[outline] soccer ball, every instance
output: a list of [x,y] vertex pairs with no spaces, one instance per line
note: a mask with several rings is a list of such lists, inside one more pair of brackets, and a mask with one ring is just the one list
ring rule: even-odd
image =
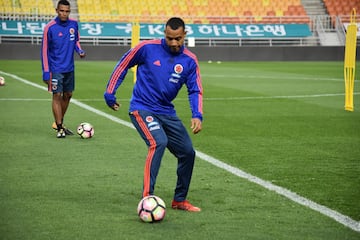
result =
[[5,78],[1,76],[0,77],[0,86],[4,86],[5,84]]
[[143,198],[139,203],[137,209],[138,215],[143,222],[151,223],[156,222],[158,222],[164,219],[166,211],[166,207],[164,201],[159,197],[154,195],[150,195]]
[[81,138],[86,139],[93,137],[94,133],[94,128],[90,123],[84,122],[82,123],[77,127],[77,131],[78,135],[80,135]]

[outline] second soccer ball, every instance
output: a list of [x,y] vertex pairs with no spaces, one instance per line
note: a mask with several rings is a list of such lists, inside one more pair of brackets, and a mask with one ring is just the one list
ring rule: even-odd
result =
[[80,124],[79,125],[77,128],[77,132],[80,137],[84,139],[92,138],[94,134],[94,128],[90,123],[84,122]]
[[0,77],[0,86],[4,86],[5,84],[5,78],[1,76]]

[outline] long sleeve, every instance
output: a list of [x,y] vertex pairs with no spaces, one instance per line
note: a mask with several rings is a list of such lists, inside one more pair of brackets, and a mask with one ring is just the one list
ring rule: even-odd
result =
[[117,92],[116,91],[123,81],[128,71],[128,69],[138,64],[140,60],[141,51],[143,44],[141,43],[135,47],[131,49],[126,53],[125,54],[116,65],[111,75],[106,88],[106,92],[110,94],[114,94]]
[[78,24],[76,21],[77,30],[75,38],[76,43],[75,46],[75,51],[79,54],[85,53],[83,52],[85,51],[81,48],[80,41],[80,34],[78,30]]
[[50,70],[49,51],[50,37],[49,30],[50,32],[50,27],[55,24],[55,21],[52,21],[47,24],[44,30],[43,35],[41,50],[41,54],[42,72],[43,80],[47,80],[46,81],[50,80]]
[[198,118],[202,120],[203,116],[203,91],[200,73],[200,71],[197,59],[194,54],[191,53],[186,50],[185,49],[185,53],[187,53],[194,61],[191,72],[189,75],[188,82],[187,80],[186,84],[188,91],[188,96],[190,104],[190,106],[192,114],[192,118]]

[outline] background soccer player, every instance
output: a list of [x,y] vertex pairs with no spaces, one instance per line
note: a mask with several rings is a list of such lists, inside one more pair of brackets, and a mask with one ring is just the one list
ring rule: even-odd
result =
[[69,19],[70,9],[70,3],[66,0],[60,0],[57,5],[56,11],[58,16],[47,24],[44,30],[42,42],[41,56],[43,76],[43,80],[48,86],[49,91],[52,91],[53,95],[52,102],[52,109],[55,121],[53,128],[57,130],[57,137],[62,139],[66,135],[70,135],[74,134],[70,130],[65,128],[63,124],[63,120],[75,87],[74,78],[74,50],[78,53],[81,58],[85,57],[85,53],[81,48],[79,41],[78,24],[74,19]]
[[165,28],[165,38],[143,41],[126,53],[117,64],[108,82],[104,97],[108,106],[115,110],[119,108],[115,95],[117,89],[124,79],[129,68],[137,65],[137,78],[132,95],[129,112],[131,120],[140,135],[148,146],[148,151],[144,167],[143,197],[154,194],[154,189],[162,157],[166,148],[178,159],[177,180],[174,197],[172,203],[172,208],[195,212],[200,211],[200,208],[193,206],[187,199],[195,158],[195,152],[190,138],[185,127],[177,115],[172,103],[182,86],[186,84],[192,113],[191,128],[194,135],[202,130],[202,96],[203,92],[198,62],[196,56],[183,45],[186,34],[184,21],[179,18],[170,18],[167,22]]

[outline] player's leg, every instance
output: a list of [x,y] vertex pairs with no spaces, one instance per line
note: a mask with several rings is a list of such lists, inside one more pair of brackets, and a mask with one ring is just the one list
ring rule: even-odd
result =
[[155,115],[145,111],[135,111],[130,113],[130,117],[133,124],[147,145],[148,147],[148,151],[145,163],[144,171],[144,175],[143,190],[142,197],[154,194],[154,189],[162,158],[167,145],[167,137],[158,119]]
[[[61,104],[62,110],[62,119],[61,123],[63,124],[64,118],[66,113],[69,106],[70,101],[73,94],[74,89],[75,85],[74,72],[70,72],[68,73],[64,73],[63,86],[62,105]],[[69,129],[63,126],[66,135],[73,135],[73,132]]]
[[53,93],[52,102],[52,109],[54,117],[55,122],[57,126],[61,126],[62,120],[62,98],[61,93]]
[[65,133],[62,127],[62,119],[63,115],[62,110],[62,101],[63,81],[63,75],[59,73],[53,73],[52,78],[52,90],[53,94],[52,101],[52,109],[55,122],[57,130],[57,138],[61,138],[65,137]]
[[64,117],[69,105],[71,97],[72,97],[72,92],[64,92],[62,96],[62,109],[63,119]]
[[187,201],[187,196],[189,189],[192,176],[195,158],[195,151],[193,147],[191,139],[186,129],[183,124],[178,117],[166,117],[166,119],[162,119],[163,121],[163,127],[167,135],[168,139],[168,150],[176,156],[178,160],[177,175],[177,182],[175,190],[174,198],[172,203],[172,207],[178,209],[197,212],[201,210],[200,208],[194,206]]

